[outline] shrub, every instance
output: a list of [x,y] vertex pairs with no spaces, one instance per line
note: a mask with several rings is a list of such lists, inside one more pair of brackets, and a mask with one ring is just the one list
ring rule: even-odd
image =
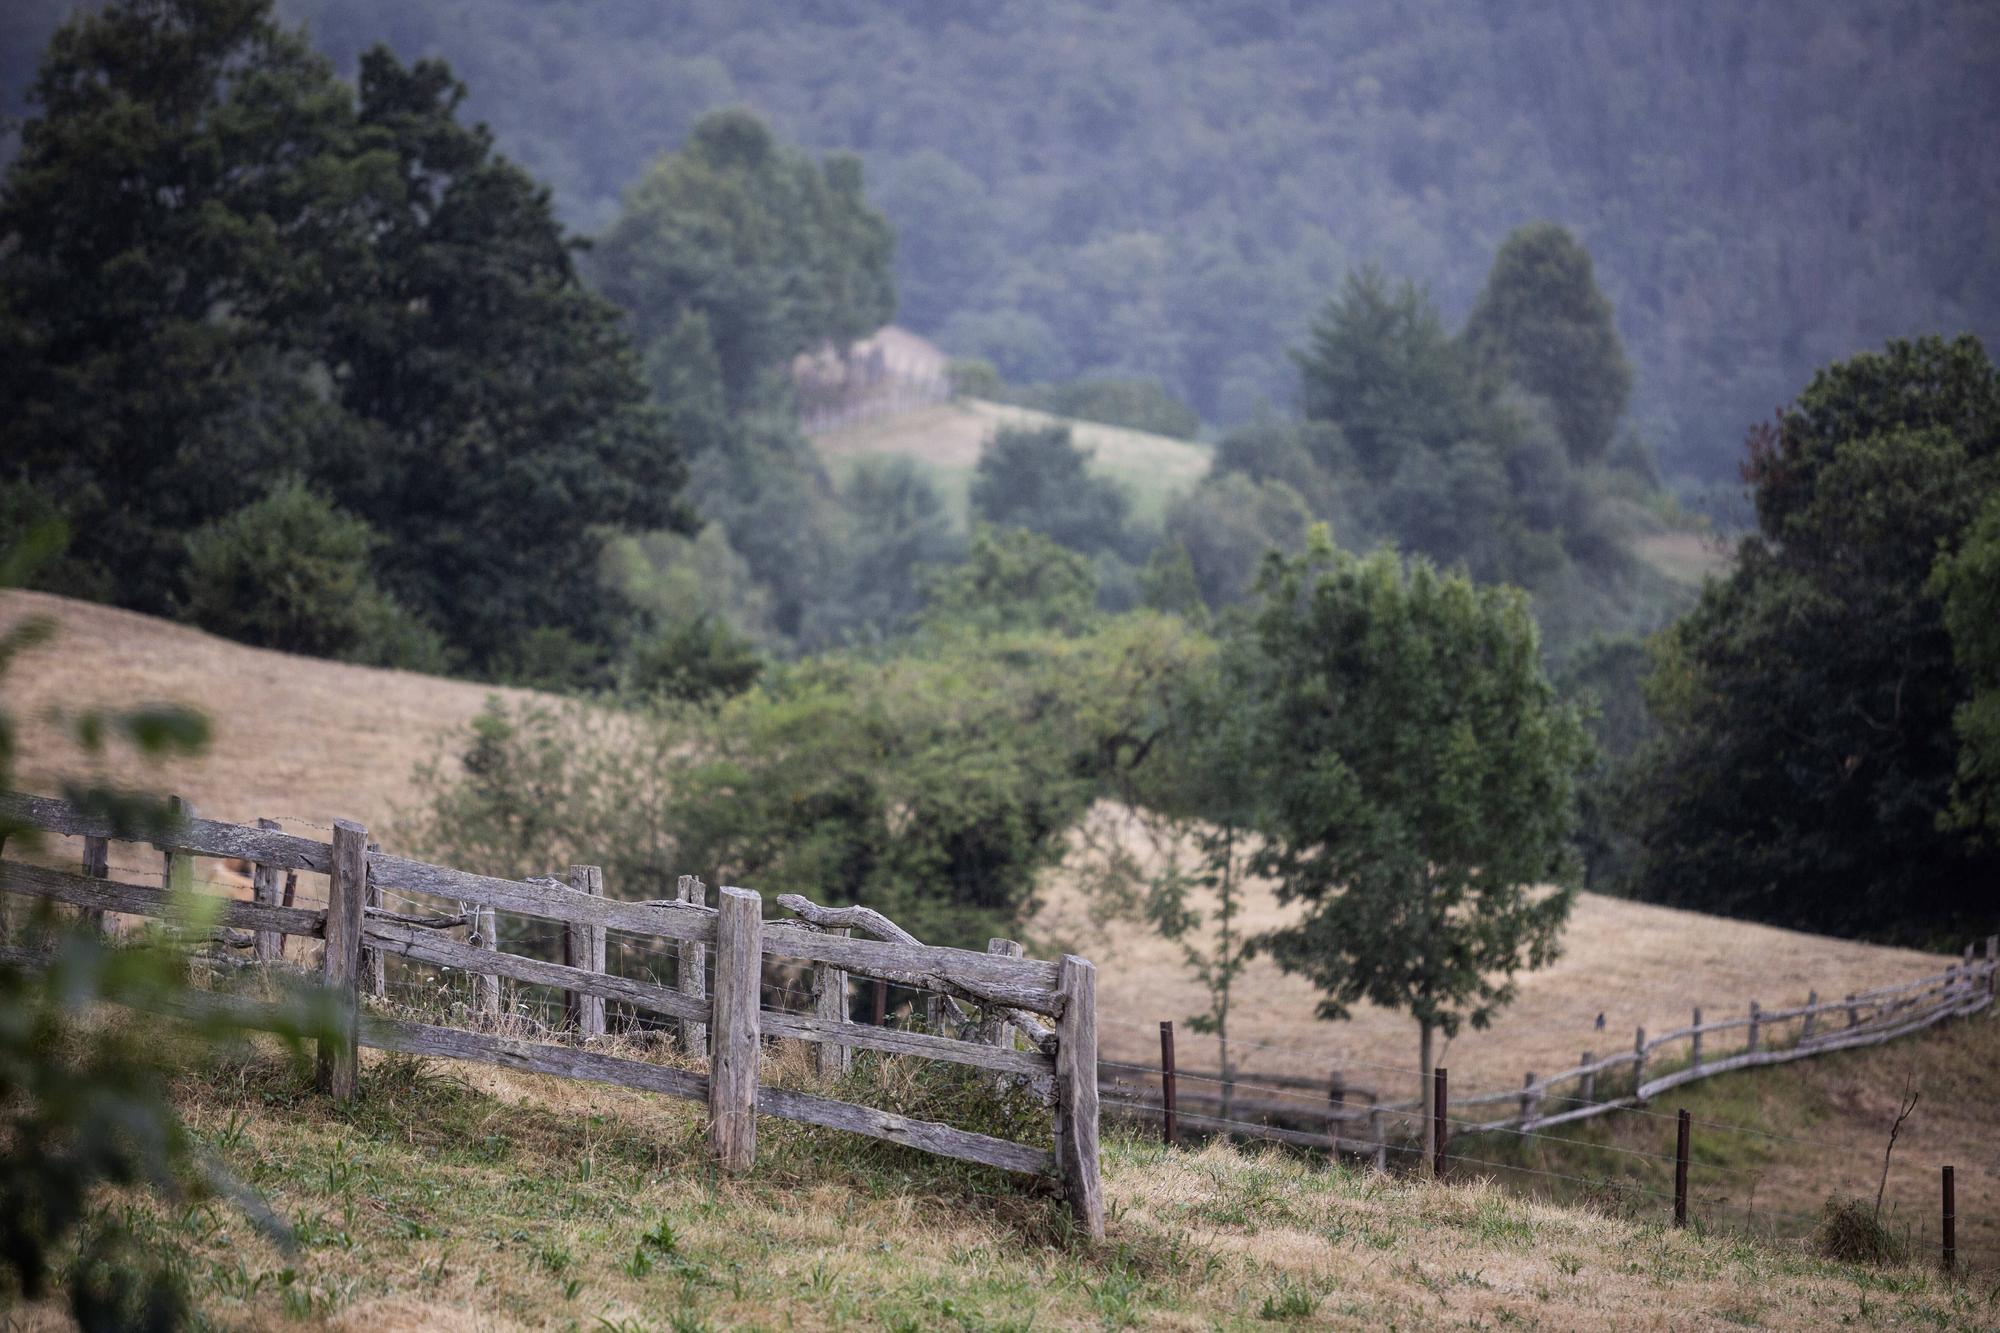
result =
[[1821,1221],[1813,1236],[1814,1249],[1822,1256],[1837,1261],[1878,1265],[1892,1265],[1907,1262],[1909,1255],[1907,1243],[1882,1225],[1874,1210],[1865,1200],[1829,1198],[1823,1206]]
[[375,583],[369,559],[380,541],[367,525],[295,479],[280,485],[264,498],[200,529],[189,538],[186,617],[206,629],[243,642],[286,651],[378,665],[440,670],[448,656],[442,638],[399,606]]

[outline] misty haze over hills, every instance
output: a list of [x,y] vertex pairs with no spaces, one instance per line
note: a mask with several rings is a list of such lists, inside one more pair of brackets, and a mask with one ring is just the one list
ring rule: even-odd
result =
[[[961,355],[985,356],[1017,382],[1109,373],[1153,375],[1219,425],[1294,406],[1297,377],[1285,353],[1349,268],[1372,262],[1427,283],[1449,319],[1462,319],[1501,239],[1518,223],[1547,216],[1568,225],[1592,252],[1638,374],[1631,419],[1673,476],[1730,480],[1745,426],[1794,394],[1815,367],[1896,335],[2000,329],[2000,14],[1981,3],[1766,5],[1569,0],[1491,7],[1443,4],[878,3],[790,0],[767,4],[525,3],[521,0],[284,0],[346,73],[365,46],[385,37],[403,56],[442,55],[471,87],[469,113],[492,122],[504,150],[554,186],[563,215],[585,233],[608,224],[622,191],[706,109],[744,103],[803,144],[863,154],[870,193],[899,229],[900,320]],[[44,39],[67,4],[36,0],[0,22],[10,115]]]

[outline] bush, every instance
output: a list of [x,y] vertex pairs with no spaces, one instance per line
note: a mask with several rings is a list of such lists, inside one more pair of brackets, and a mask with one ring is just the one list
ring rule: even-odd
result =
[[751,687],[762,670],[762,662],[752,645],[732,631],[722,619],[707,614],[670,624],[634,647],[625,666],[625,684],[633,693],[678,701],[696,702],[739,694]]
[[1907,1262],[1909,1255],[1908,1244],[1881,1224],[1875,1212],[1865,1200],[1829,1198],[1823,1206],[1821,1221],[1813,1236],[1814,1249],[1823,1257],[1843,1262],[1877,1265],[1893,1265]]
[[394,602],[375,582],[369,560],[380,541],[367,524],[295,480],[280,485],[266,497],[200,529],[188,539],[187,618],[205,629],[257,646],[369,664],[438,671],[448,656],[442,638]]

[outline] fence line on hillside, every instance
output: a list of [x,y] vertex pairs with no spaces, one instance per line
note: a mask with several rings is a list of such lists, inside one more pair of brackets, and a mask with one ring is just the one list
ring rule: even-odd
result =
[[[871,909],[830,909],[789,894],[778,901],[800,919],[764,921],[760,894],[725,885],[709,906],[700,880],[682,876],[675,900],[628,902],[607,898],[598,867],[573,866],[568,881],[501,879],[382,853],[359,824],[335,820],[329,841],[199,818],[181,802],[176,826],[155,843],[165,858],[160,888],[109,880],[107,846],[122,835],[113,823],[64,801],[0,792],[0,812],[47,832],[84,838],[82,874],[0,860],[0,892],[68,904],[89,913],[183,918],[194,895],[217,943],[276,961],[285,935],[321,940],[320,980],[340,1001],[343,1030],[320,1041],[316,1082],[343,1101],[355,1092],[361,1048],[478,1061],[516,1070],[604,1082],[707,1103],[712,1151],[725,1170],[745,1171],[755,1162],[755,1117],[769,1115],[870,1136],[1057,1182],[1083,1229],[1101,1237],[1105,1211],[1099,1178],[1095,968],[1083,958],[1029,959],[1016,942],[994,939],[985,953],[927,945]],[[822,1075],[838,1075],[856,1049],[954,1063],[1018,1082],[1053,1114],[1054,1151],[759,1081],[760,1054],[767,1038],[813,1043]],[[485,1026],[500,1018],[499,979],[562,990],[566,1026],[578,1044],[539,1042],[368,1013],[361,997],[386,994],[385,958],[391,955],[476,977],[475,1017]],[[582,1049],[605,1032],[607,1001],[676,1021],[683,1050],[706,1055],[706,1075]],[[606,972],[607,934],[614,929],[671,941],[680,967],[673,987]],[[875,981],[877,1013],[888,985],[919,992],[931,1032],[854,1023],[847,999],[852,979]],[[560,925],[563,963],[499,949],[494,922],[502,912]],[[811,1013],[765,1007],[763,1002],[768,958],[811,969]],[[194,891],[196,857],[251,862],[250,902]],[[254,1027],[271,1022],[272,1007],[237,995],[192,992],[186,1001]],[[301,872],[327,876],[324,907],[286,905],[281,882]],[[424,908],[428,897],[459,905],[455,911],[402,912],[383,906],[384,896]]]
[[[1955,1017],[1972,1016],[1994,1004],[2000,981],[2000,936],[1988,936],[1980,958],[1969,944],[1958,964],[1913,980],[1843,994],[1839,1000],[1820,1001],[1815,990],[1804,1005],[1765,1011],[1753,1000],[1745,1014],[1705,1022],[1697,1006],[1688,1025],[1648,1038],[1643,1027],[1635,1030],[1632,1048],[1600,1058],[1587,1051],[1577,1065],[1543,1077],[1529,1071],[1518,1088],[1451,1099],[1451,1110],[1513,1104],[1511,1115],[1451,1122],[1463,1133],[1511,1132],[1528,1135],[1620,1111],[1645,1111],[1650,1101],[1675,1088],[1728,1072],[1783,1063],[1894,1041]],[[1359,1067],[1421,1076],[1421,1071],[1361,1061],[1336,1061],[1328,1078],[1169,1069],[1171,1022],[1161,1024],[1167,1049],[1159,1066],[1104,1060],[1099,1069],[1107,1113],[1168,1128],[1168,1104],[1204,1107],[1222,1114],[1178,1113],[1177,1119],[1201,1130],[1362,1157],[1384,1164],[1399,1140],[1424,1139],[1434,1112],[1429,1098],[1384,1102],[1376,1091],[1346,1082],[1346,1068]],[[1718,1055],[1712,1037],[1742,1031],[1743,1049]],[[1193,1091],[1178,1085],[1187,1080],[1225,1086],[1218,1092]],[[1598,1086],[1617,1074],[1617,1090]],[[1674,1053],[1681,1061],[1663,1068]]]

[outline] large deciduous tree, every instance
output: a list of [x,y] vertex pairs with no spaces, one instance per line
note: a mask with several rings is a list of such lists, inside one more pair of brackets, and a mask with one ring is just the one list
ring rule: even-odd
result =
[[1574,791],[1592,749],[1574,708],[1559,701],[1544,674],[1525,595],[1381,552],[1364,558],[1334,552],[1321,530],[1305,556],[1269,562],[1254,632],[1264,713],[1260,763],[1267,801],[1258,870],[1275,878],[1281,901],[1304,905],[1303,917],[1259,941],[1284,969],[1306,975],[1323,993],[1318,1013],[1337,1020],[1362,1001],[1409,1012],[1419,1024],[1419,1055],[1428,1096],[1435,1033],[1484,1026],[1514,994],[1516,973],[1554,959],[1577,877]]
[[[1753,432],[1745,474],[1755,496],[1760,530],[1741,544],[1734,568],[1661,643],[1650,698],[1663,732],[1631,768],[1633,826],[1644,851],[1634,876],[1637,892],[1660,901],[1819,930],[1926,938],[1960,917],[1990,920],[1991,886],[2000,858],[1942,823],[1961,756],[1953,719],[1968,702],[1979,666],[1980,539],[1961,552],[1973,519],[2000,489],[2000,379],[1976,339],[1900,341],[1824,369],[1773,425]],[[1962,629],[1964,660],[1955,659],[1952,628]]]
[[33,90],[38,105],[0,195],[0,390],[12,410],[0,427],[0,481],[69,516],[77,540],[55,583],[155,612],[174,608],[186,562],[183,537],[300,475],[379,534],[374,564],[386,587],[482,668],[502,661],[525,632],[551,626],[588,639],[606,632],[606,606],[594,579],[601,530],[676,522],[680,465],[611,305],[582,287],[546,191],[493,152],[491,135],[456,118],[465,90],[434,60],[405,68],[381,48],[363,57],[358,97],[298,35],[275,24],[268,0],[132,0],[75,16],[52,40]]

